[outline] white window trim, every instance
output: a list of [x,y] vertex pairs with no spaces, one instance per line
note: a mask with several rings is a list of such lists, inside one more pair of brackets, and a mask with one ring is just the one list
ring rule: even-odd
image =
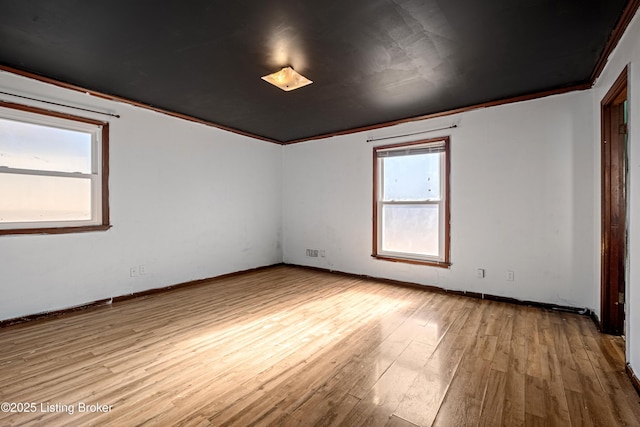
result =
[[9,235],[13,231],[27,233],[31,230],[61,232],[65,229],[74,230],[84,228],[109,227],[103,214],[105,210],[103,206],[104,201],[103,188],[104,161],[103,156],[103,130],[109,124],[93,120],[15,104],[2,103],[9,106],[0,105],[0,118],[31,124],[87,133],[91,134],[91,173],[67,172],[48,170],[14,168],[0,165],[0,173],[36,176],[62,177],[80,179],[89,179],[91,183],[91,218],[87,220],[71,220],[4,222],[0,223],[0,233]]

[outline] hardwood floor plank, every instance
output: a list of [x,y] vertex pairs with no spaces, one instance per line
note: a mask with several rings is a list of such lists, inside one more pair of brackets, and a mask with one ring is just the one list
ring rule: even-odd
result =
[[525,377],[525,415],[533,415],[536,417],[544,420],[548,409],[546,406],[546,401],[545,397],[548,390],[547,386],[542,378],[526,374]]
[[[486,310],[490,305],[485,306],[474,311],[476,319],[474,323],[478,325],[478,329],[471,328],[471,334],[468,339],[462,360],[452,380],[451,385],[435,419],[434,426],[467,425],[475,424],[479,418],[489,379],[490,365],[496,346],[497,337],[484,335],[486,322],[477,319],[486,319]],[[466,322],[474,321],[471,315]]]
[[482,403],[478,425],[482,427],[491,427],[503,425],[502,420],[505,399],[506,381],[507,374],[501,370],[491,369]]
[[420,341],[412,341],[392,365],[384,373],[368,392],[350,412],[345,419],[346,425],[383,426],[388,423],[390,414],[394,412],[419,373],[435,349],[430,345]]
[[[0,328],[0,401],[44,404],[33,412],[0,412],[0,425],[41,425],[310,426],[476,426],[560,425],[585,426],[640,425],[640,402],[625,372],[624,343],[620,338],[599,334],[587,317],[390,285],[376,281],[285,266],[280,266],[76,312],[65,316]],[[99,403],[111,408],[104,412],[80,411],[82,406]]]
[[583,394],[572,390],[566,390],[565,393],[567,397],[567,401],[569,410],[569,414],[572,426],[579,427],[591,427],[594,425],[591,419],[588,408],[588,404]]
[[496,350],[491,365],[492,368],[506,373],[508,370],[513,332],[513,320],[515,311],[514,307],[505,307],[503,318],[500,319],[501,327],[498,333],[496,344]]
[[626,397],[631,391],[627,375],[618,357],[618,353],[612,339],[596,336],[585,328],[582,334],[585,345],[585,349],[603,392],[601,398],[607,400],[607,406],[611,408],[612,413],[617,422],[621,425],[633,425],[634,421],[640,418],[640,408],[636,405],[630,405]]
[[552,341],[548,341],[551,347],[545,347],[546,360],[545,365],[548,366],[548,370],[544,377],[547,388],[547,392],[545,396],[545,405],[548,409],[546,416],[550,422],[559,425],[566,425],[570,424],[569,408],[566,395],[561,376],[561,367]]
[[451,333],[447,333],[434,352],[425,366],[413,382],[397,409],[393,414],[403,419],[418,425],[431,425],[435,419],[452,381],[459,367],[469,337],[461,336]]
[[571,349],[571,356],[576,366],[579,380],[584,398],[587,402],[590,416],[594,426],[608,426],[617,424],[611,407],[607,406],[602,398],[604,391],[602,385],[599,381],[593,366],[590,361],[578,329],[576,318],[568,317],[564,331]]
[[527,367],[527,345],[525,333],[527,327],[526,318],[520,311],[514,314],[512,336],[510,344],[509,358],[505,388],[505,400],[503,406],[503,425],[508,426],[522,426],[525,422],[525,374]]
[[396,416],[397,415],[392,415],[389,419],[389,420],[385,427],[417,427],[417,425]]

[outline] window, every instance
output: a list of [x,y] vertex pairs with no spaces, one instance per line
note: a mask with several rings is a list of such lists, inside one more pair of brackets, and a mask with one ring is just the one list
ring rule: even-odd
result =
[[450,266],[449,251],[449,137],[402,144],[374,147],[374,223],[373,256],[381,259],[433,265],[445,267]]
[[108,124],[93,120],[0,101],[0,234],[59,233],[100,230],[109,229],[108,190]]

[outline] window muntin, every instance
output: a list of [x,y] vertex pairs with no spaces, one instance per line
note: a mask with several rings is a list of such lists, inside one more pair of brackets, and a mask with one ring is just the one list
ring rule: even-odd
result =
[[374,256],[379,258],[449,266],[449,208],[448,202],[449,138],[442,138],[433,140],[379,147],[374,148]]
[[108,191],[107,187],[108,161],[108,124],[97,121],[9,103],[0,103],[0,234],[30,233],[54,233],[108,229]]

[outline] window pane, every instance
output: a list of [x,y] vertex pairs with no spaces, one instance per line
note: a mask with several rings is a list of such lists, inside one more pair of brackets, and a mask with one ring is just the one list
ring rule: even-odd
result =
[[0,167],[4,166],[13,168],[69,172],[92,173],[91,155],[91,134],[79,131],[62,129],[10,120],[0,118]]
[[439,256],[439,205],[384,205],[382,211],[382,251],[411,253],[428,256]]
[[440,159],[441,153],[424,154],[382,158],[384,175],[383,190],[383,200],[387,201],[436,200],[440,199]]
[[31,222],[54,221],[83,220],[91,220],[91,179],[41,176],[0,173],[0,223],[13,222]]

